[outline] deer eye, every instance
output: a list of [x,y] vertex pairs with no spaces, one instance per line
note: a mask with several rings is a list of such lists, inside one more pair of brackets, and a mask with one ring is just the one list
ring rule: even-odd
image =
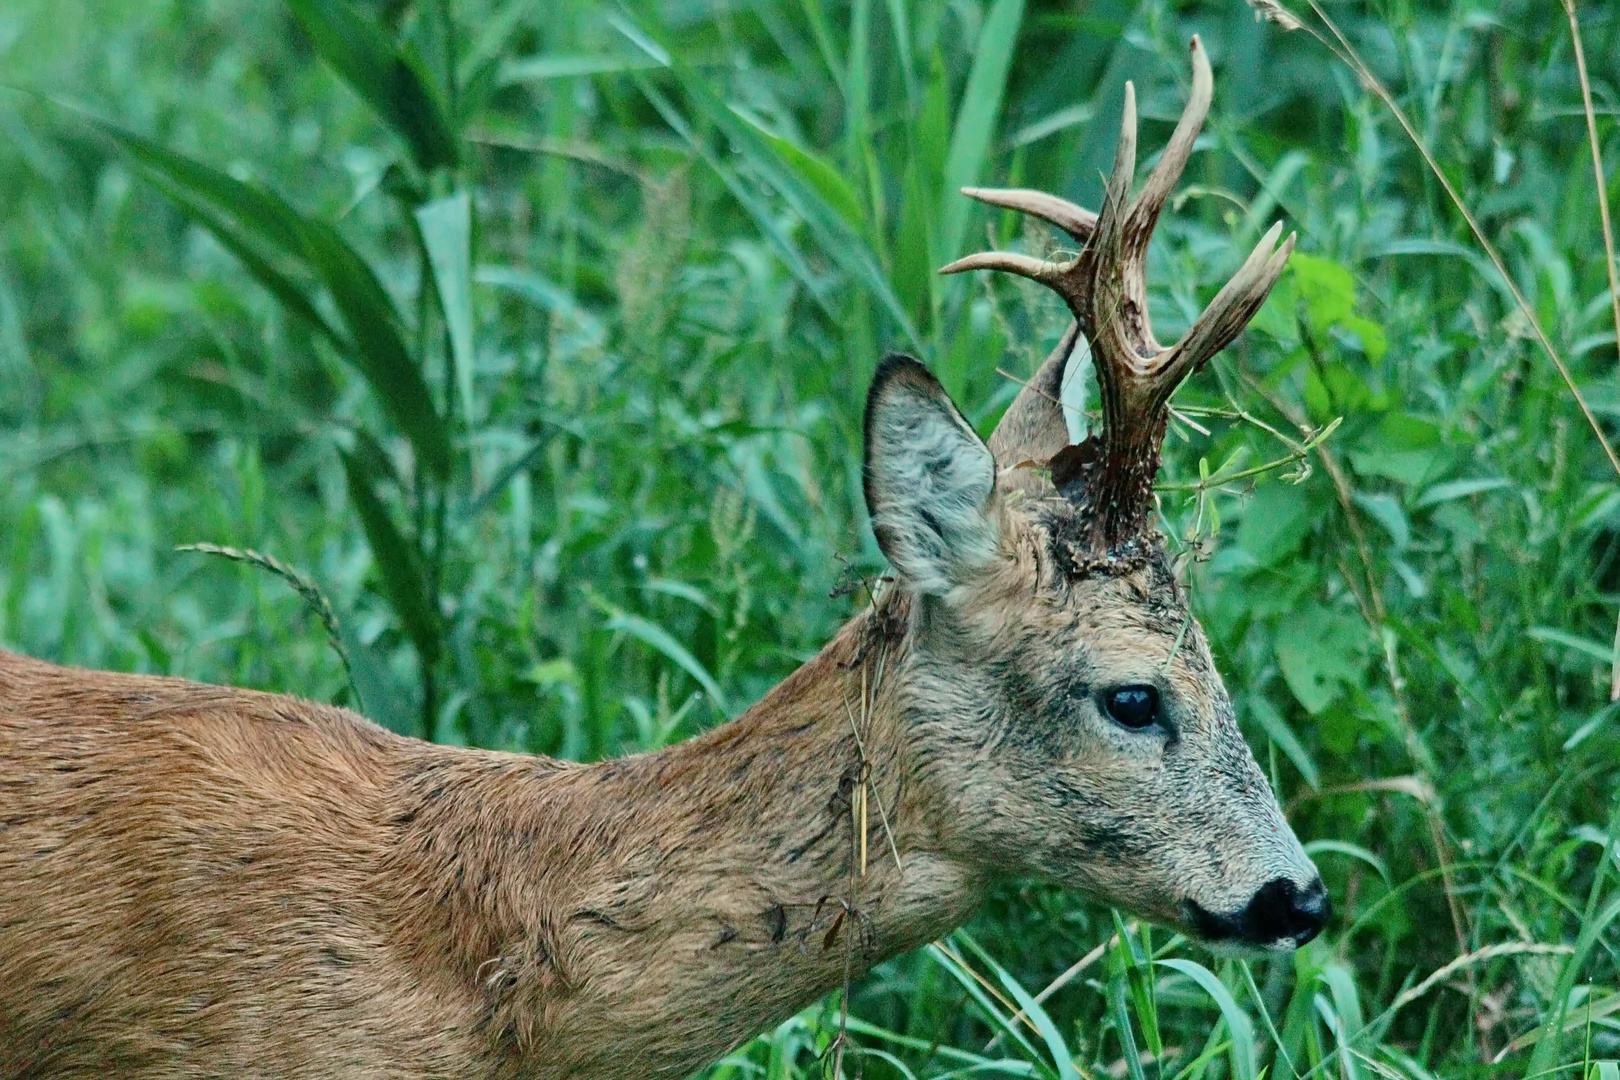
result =
[[1140,729],[1148,726],[1154,722],[1158,714],[1159,698],[1157,689],[1150,685],[1126,686],[1110,691],[1105,698],[1105,706],[1108,713],[1115,721],[1130,729]]

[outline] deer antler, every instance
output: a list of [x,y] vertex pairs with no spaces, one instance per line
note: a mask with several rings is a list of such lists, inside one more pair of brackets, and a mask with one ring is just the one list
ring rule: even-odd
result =
[[1145,276],[1148,242],[1166,201],[1185,166],[1208,111],[1212,92],[1212,71],[1198,36],[1191,40],[1193,80],[1188,103],[1157,165],[1134,200],[1130,199],[1136,160],[1136,116],[1134,86],[1126,84],[1121,134],[1101,213],[1096,215],[1054,196],[1034,191],[963,188],[963,193],[984,202],[1032,214],[1064,230],[1084,247],[1075,259],[1054,263],[1014,253],[992,252],[970,255],[943,268],[941,274],[983,269],[1007,271],[1045,284],[1064,298],[1090,344],[1100,387],[1105,432],[1052,458],[1053,482],[1085,510],[1088,548],[1105,559],[1150,531],[1153,509],[1152,483],[1158,470],[1170,398],[1183,379],[1231,342],[1259,309],[1281,272],[1295,241],[1293,233],[1278,246],[1281,224],[1273,226],[1179,342],[1167,347],[1155,340],[1149,320]]

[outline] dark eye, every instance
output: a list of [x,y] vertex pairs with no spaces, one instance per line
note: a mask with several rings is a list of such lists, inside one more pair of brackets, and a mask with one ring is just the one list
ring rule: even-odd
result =
[[1109,691],[1105,699],[1105,706],[1109,714],[1115,721],[1128,728],[1135,729],[1143,728],[1153,723],[1157,716],[1159,703],[1158,690],[1149,684],[1121,688]]

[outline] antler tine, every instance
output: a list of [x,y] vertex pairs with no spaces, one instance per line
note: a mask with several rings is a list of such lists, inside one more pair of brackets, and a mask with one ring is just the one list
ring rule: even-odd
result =
[[1130,213],[1127,234],[1131,242],[1144,250],[1164,205],[1185,168],[1209,111],[1213,90],[1212,71],[1199,37],[1194,34],[1190,47],[1193,76],[1189,97],[1177,125],[1158,162],[1139,193]]
[[987,204],[1030,214],[1062,230],[1083,247],[1089,241],[1095,230],[1098,218],[1096,214],[1061,198],[1032,189],[999,189],[963,187],[960,193]]
[[1292,233],[1278,246],[1282,225],[1279,221],[1262,238],[1243,265],[1214,298],[1174,348],[1175,355],[1165,366],[1165,401],[1185,375],[1197,369],[1232,342],[1257,312],[1279,277],[1295,244],[1296,234]]

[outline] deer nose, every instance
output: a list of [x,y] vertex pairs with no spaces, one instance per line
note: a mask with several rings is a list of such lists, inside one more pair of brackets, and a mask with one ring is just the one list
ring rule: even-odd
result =
[[1324,927],[1331,913],[1331,904],[1325,886],[1320,877],[1316,877],[1308,886],[1301,888],[1292,879],[1278,878],[1269,882],[1256,893],[1239,920],[1252,941],[1268,942],[1291,938],[1296,946],[1302,946],[1317,936]]

